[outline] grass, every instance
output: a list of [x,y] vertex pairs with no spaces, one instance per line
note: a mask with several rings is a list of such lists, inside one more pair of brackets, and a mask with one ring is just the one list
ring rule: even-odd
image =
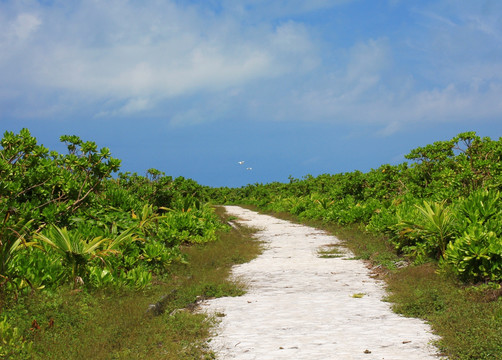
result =
[[438,274],[437,264],[431,263],[422,265],[407,267],[391,273],[387,279],[391,295],[387,299],[394,304],[394,310],[406,316],[418,317],[427,320],[431,325],[434,331],[442,337],[441,341],[436,345],[451,359],[502,359],[502,300],[499,286],[475,285],[469,285],[460,283],[451,275],[444,273]]
[[319,258],[326,258],[324,259],[333,258],[340,258],[345,256],[344,252],[340,250],[340,245],[338,244],[327,244],[320,248],[317,253]]
[[406,263],[406,259],[400,259],[384,237],[366,233],[361,226],[354,225],[343,228],[335,227],[330,229],[359,257],[367,260],[379,270],[375,275],[386,281],[389,295],[386,300],[392,303],[394,311],[405,316],[421,318],[430,324],[434,332],[442,338],[437,344],[442,354],[453,360],[485,360],[502,358],[502,301],[500,285],[488,286],[481,284],[463,284],[453,275],[445,271],[440,271],[438,263],[434,261],[419,265],[413,265],[397,268],[395,264]]
[[[32,355],[24,357],[20,355],[15,358],[46,359],[150,359],[211,359],[215,357],[205,345],[216,320],[192,311],[196,306],[197,301],[205,298],[242,295],[245,291],[245,284],[228,280],[231,265],[251,260],[261,252],[261,246],[257,241],[251,240],[252,229],[240,227],[220,233],[219,240],[211,243],[183,248],[190,264],[173,266],[169,275],[155,281],[154,285],[143,291],[124,290],[120,291],[105,290],[92,292],[74,291],[69,288],[62,288],[52,292],[38,292],[29,297],[23,298],[3,312],[21,331],[26,340],[33,341]],[[147,313],[148,305],[158,303],[161,298],[164,313],[157,317]],[[217,209],[218,214],[227,222],[222,209]],[[32,327],[35,319],[37,327]]]
[[[437,262],[433,261],[419,265],[413,265],[406,259],[399,257],[385,237],[372,234],[365,231],[363,226],[357,225],[342,226],[315,221],[301,221],[293,215],[282,213],[278,214],[274,213],[274,216],[323,229],[335,235],[355,254],[355,258],[367,261],[369,266],[373,268],[374,276],[386,281],[389,295],[386,300],[392,303],[394,311],[405,316],[422,318],[430,324],[434,332],[442,338],[437,344],[442,354],[453,360],[487,360],[502,359],[502,291],[501,284],[464,284],[444,269],[440,270]],[[365,294],[354,294],[353,297],[359,297]]]
[[[209,244],[183,248],[191,264],[174,266],[168,278],[158,279],[155,285],[141,292],[123,291],[76,292],[66,287],[54,292],[39,292],[18,302],[3,312],[19,328],[26,339],[33,342],[34,355],[14,358],[47,359],[211,359],[215,356],[204,347],[216,319],[226,314],[219,314],[213,319],[190,311],[198,299],[216,296],[239,295],[245,291],[245,284],[228,281],[229,268],[234,264],[249,261],[260,252],[260,244],[249,240],[252,230],[240,227],[221,234],[220,240]],[[391,302],[395,311],[404,315],[425,319],[442,339],[438,344],[439,349],[452,360],[485,360],[502,358],[502,291],[498,284],[463,284],[450,274],[438,271],[438,266],[435,262],[398,268],[397,264],[407,263],[394,252],[385,237],[368,234],[361,226],[355,225],[345,227],[310,221],[306,225],[318,227],[336,235],[358,258],[366,261],[379,272],[374,274],[387,282],[389,293],[387,300]],[[165,313],[160,316],[147,316],[145,312],[149,305],[157,302],[168,293],[164,306]],[[279,217],[299,222],[293,216],[282,213]],[[325,250],[336,256],[339,249],[334,246]],[[33,319],[37,322],[40,329],[33,328]],[[353,294],[355,298],[365,294]],[[220,215],[226,219],[219,208]]]

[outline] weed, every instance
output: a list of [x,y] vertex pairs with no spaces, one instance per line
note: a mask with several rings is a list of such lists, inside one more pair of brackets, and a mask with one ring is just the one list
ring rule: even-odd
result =
[[318,250],[317,254],[319,258],[341,258],[345,256],[345,253],[340,249],[340,245],[338,244],[330,244],[324,246],[320,249]]

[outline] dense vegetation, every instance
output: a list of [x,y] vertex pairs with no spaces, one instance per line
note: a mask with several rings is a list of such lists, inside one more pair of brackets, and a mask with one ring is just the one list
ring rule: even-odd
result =
[[290,178],[290,184],[275,183],[250,185],[239,189],[221,188],[216,193],[222,201],[252,204],[264,209],[295,214],[302,219],[321,219],[326,222],[341,224],[363,223],[368,231],[385,234],[398,251],[419,263],[435,259],[440,261],[441,265],[454,271],[462,280],[474,282],[502,281],[502,202],[500,191],[502,184],[502,140],[495,141],[488,138],[480,138],[473,132],[460,134],[449,141],[442,141],[412,150],[406,157],[414,162],[395,165],[383,165],[366,173],[358,171],[333,175],[307,176],[302,179]]
[[[61,136],[68,152],[61,154],[39,145],[26,128],[17,133],[6,132],[0,144],[0,357],[23,358],[43,357],[47,348],[59,349],[58,358],[86,357],[105,358],[92,343],[97,341],[112,358],[155,358],[151,348],[178,353],[187,358],[201,358],[202,353],[189,343],[202,339],[208,334],[205,320],[183,315],[145,322],[143,309],[152,299],[174,289],[177,294],[169,298],[168,310],[187,307],[199,297],[238,294],[241,290],[221,280],[232,263],[244,261],[259,250],[241,239],[242,229],[224,243],[225,227],[209,203],[247,204],[278,213],[290,213],[301,221],[314,221],[342,232],[350,230],[351,245],[360,258],[374,260],[393,272],[388,278],[397,312],[429,319],[444,339],[442,349],[453,359],[491,359],[502,354],[501,314],[502,250],[502,139],[479,138],[474,132],[462,133],[448,141],[442,141],[412,150],[406,157],[410,161],[395,165],[383,165],[366,173],[358,171],[290,179],[289,183],[254,184],[239,188],[208,188],[181,177],[174,179],[155,169],[149,169],[145,175],[118,173],[121,161],[112,157],[110,150],[74,136]],[[125,347],[119,339],[127,332],[136,348]],[[173,339],[157,339],[155,332],[172,332]],[[76,344],[88,343],[87,350],[65,347],[66,343]],[[403,258],[413,266],[395,270]],[[134,321],[141,321],[142,331],[136,331]],[[127,305],[126,310],[118,311],[116,304]],[[127,320],[122,320],[124,311],[131,313]],[[158,341],[157,345],[150,344],[148,339]]]
[[[4,314],[17,300],[23,302],[28,295],[38,292],[52,294],[65,287],[80,291],[92,292],[102,289],[126,290],[131,289],[141,290],[168,275],[172,265],[187,263],[186,255],[179,249],[182,245],[207,243],[217,239],[216,231],[224,227],[206,200],[204,188],[193,181],[181,177],[174,179],[155,169],[149,169],[146,177],[135,174],[120,174],[114,179],[111,175],[119,169],[120,161],[112,157],[109,148],[97,149],[96,143],[83,141],[78,136],[62,136],[60,140],[67,145],[68,153],[62,154],[49,150],[38,143],[26,128],[16,134],[7,131],[0,143],[0,300]],[[29,343],[22,340],[27,336],[5,317],[0,322],[0,356],[19,356],[28,353]]]
[[502,201],[500,193],[502,185],[502,139],[479,138],[474,132],[460,134],[449,141],[442,141],[412,150],[405,158],[412,161],[394,165],[383,165],[366,173],[357,171],[332,175],[326,174],[315,177],[308,175],[301,179],[290,178],[290,183],[253,184],[237,189],[214,189],[214,196],[222,201],[249,204],[281,216],[292,216],[295,220],[313,224],[333,232],[361,259],[369,260],[387,282],[391,300],[396,311],[405,315],[426,319],[442,338],[438,346],[451,359],[497,359],[502,357]]

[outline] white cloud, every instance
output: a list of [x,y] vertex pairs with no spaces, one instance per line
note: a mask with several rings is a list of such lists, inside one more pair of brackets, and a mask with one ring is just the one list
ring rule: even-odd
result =
[[22,40],[26,39],[40,26],[42,22],[37,16],[31,14],[23,13],[18,15],[15,21],[12,25],[13,32],[17,39]]
[[4,86],[10,89],[32,85],[33,89],[48,89],[73,92],[78,95],[120,99],[153,97],[162,98],[205,92],[217,91],[264,79],[313,68],[318,63],[308,30],[300,24],[289,22],[274,27],[264,26],[245,27],[234,20],[208,14],[193,7],[178,6],[173,2],[149,2],[149,6],[114,1],[108,3],[84,2],[72,9],[40,8],[40,18],[30,15],[20,14],[12,27],[19,38],[27,38],[44,21],[47,25],[39,30],[38,43],[25,46],[15,52],[10,51],[14,45],[5,45],[4,52],[12,54],[0,69],[0,74],[20,63],[24,64],[20,76],[10,76]]
[[307,1],[301,0],[284,0],[280,1],[260,0],[242,0],[238,1],[232,0],[225,0],[223,8],[225,9],[233,14],[240,14],[247,17],[274,18],[280,18],[318,11],[329,9],[348,3],[354,2],[356,0],[311,0]]
[[[257,0],[204,2],[154,1],[137,2],[109,1],[71,2],[56,0],[54,6],[43,6],[32,0],[10,1],[0,3],[0,106],[12,116],[37,114],[50,114],[78,112],[79,106],[92,109],[96,116],[106,117],[165,113],[172,123],[178,125],[232,117],[274,120],[323,121],[376,126],[383,137],[401,130],[409,123],[489,118],[502,115],[502,61],[500,5],[496,1],[489,11],[477,5],[465,5],[449,0],[414,6],[414,11],[402,1],[388,0],[394,12],[406,8],[412,20],[393,32],[375,35],[364,30],[366,18],[350,19],[360,23],[360,35],[344,33],[344,27],[337,27],[337,9],[365,5],[352,0],[278,1]],[[333,20],[317,29],[314,14],[329,11]],[[331,31],[337,35],[329,37],[322,31]]]
[[276,49],[284,52],[290,55],[293,54],[302,54],[313,50],[312,44],[309,38],[308,32],[305,26],[296,23],[292,21],[287,22],[279,25],[271,36],[271,46]]
[[430,21],[430,25],[428,26],[443,26],[445,25],[451,28],[453,28],[457,27],[457,24],[451,19],[445,16],[443,16],[437,13],[427,10],[419,10],[415,9],[416,13],[421,15],[428,19]]
[[410,123],[436,124],[442,122],[468,121],[477,122],[502,116],[502,72],[497,71],[502,64],[493,63],[486,68],[479,63],[453,65],[444,72],[451,71],[451,75],[441,75],[450,82],[439,81],[439,86],[418,86],[410,69],[396,69],[394,55],[388,39],[382,38],[358,43],[349,49],[343,65],[329,73],[319,72],[315,81],[311,81],[314,85],[297,86],[294,90],[283,89],[282,96],[270,98],[269,93],[265,93],[261,99],[261,103],[253,105],[255,109],[265,109],[268,118],[280,120],[326,121],[337,123],[376,127],[378,136],[388,136],[405,130]]
[[383,137],[386,137],[394,134],[400,130],[402,129],[402,124],[397,121],[392,121],[376,132],[376,135]]
[[191,125],[195,125],[204,122],[208,120],[208,114],[204,112],[201,112],[201,109],[192,108],[188,110],[179,112],[174,115],[170,120],[170,125],[175,127],[182,126]]
[[20,43],[24,43],[34,33],[35,33],[42,23],[40,17],[35,14],[24,12],[22,12],[11,18],[5,15],[7,14],[0,15],[0,48],[8,50],[8,47],[12,47],[16,48]]
[[142,98],[138,98],[136,99],[132,99],[127,102],[122,109],[123,113],[128,113],[141,111],[147,109],[151,107],[151,101],[148,99]]
[[102,118],[118,116],[125,116],[134,115],[141,112],[145,110],[151,109],[155,104],[155,100],[148,98],[132,98],[127,100],[121,104],[117,104],[114,102],[112,102],[105,107],[112,107],[112,110],[102,110],[93,116],[97,118]]

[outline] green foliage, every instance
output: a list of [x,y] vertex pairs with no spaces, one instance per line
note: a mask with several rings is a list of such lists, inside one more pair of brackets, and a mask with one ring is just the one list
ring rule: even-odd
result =
[[418,207],[424,219],[424,225],[422,230],[429,245],[431,247],[437,252],[439,256],[443,256],[447,245],[452,239],[455,234],[455,224],[453,215],[448,207],[446,206],[445,201],[439,203],[435,202],[430,203],[424,200],[423,206]]
[[99,152],[94,142],[85,142],[76,136],[61,136],[61,141],[67,144],[68,154],[62,155],[37,144],[36,140],[27,129],[22,129],[18,135],[7,131],[0,143],[1,147],[0,152],[0,214],[3,215],[16,209],[16,217],[33,219],[37,224],[50,223],[64,223],[68,216],[89,205],[94,196],[103,190],[103,181],[119,168],[120,160],[112,158],[109,148],[102,148]]
[[32,220],[27,221],[23,219],[18,219],[14,224],[11,220],[9,223],[10,214],[8,211],[5,215],[4,220],[0,228],[0,276],[6,281],[8,281],[12,268],[9,266],[17,249],[23,246],[26,247],[32,245],[31,243],[27,243],[25,239],[29,232]]
[[425,256],[429,255],[441,258],[444,254],[447,244],[454,238],[455,232],[455,220],[453,214],[444,201],[439,203],[424,201],[422,205],[414,205],[419,212],[412,213],[411,219],[401,218],[398,215],[399,221],[394,225],[394,229],[399,233],[398,249],[404,250],[403,244],[406,244],[408,252],[415,250],[415,256]]
[[104,288],[112,286],[116,281],[112,273],[109,269],[103,268],[99,266],[89,266],[87,276],[87,282],[91,287],[98,288]]
[[358,171],[331,175],[323,174],[316,177],[307,175],[301,179],[289,178],[289,183],[256,184],[237,189],[212,189],[211,196],[217,200],[229,200],[235,203],[255,205],[265,210],[291,213],[301,219],[323,220],[324,222],[345,225],[362,223],[369,232],[385,234],[398,252],[412,258],[416,264],[445,258],[444,264],[455,268],[465,281],[478,281],[482,279],[498,279],[499,261],[497,255],[499,240],[502,236],[502,207],[498,191],[502,188],[502,139],[494,140],[477,136],[475,132],[465,132],[445,141],[439,141],[412,150],[405,157],[412,162],[395,165],[385,164],[366,173]]
[[449,264],[452,268],[462,279],[472,281],[502,281],[502,210],[500,204],[500,192],[480,190],[473,193],[459,205],[459,210],[462,222],[461,234],[454,242],[449,244],[445,255],[445,264]]
[[453,243],[449,243],[445,258],[445,262],[452,265],[455,272],[465,280],[484,281],[488,280],[495,281],[502,281],[502,239],[491,231],[487,231],[481,226],[476,224],[470,227],[459,237]]
[[179,246],[167,247],[164,243],[160,242],[149,242],[144,246],[142,254],[142,259],[146,262],[148,267],[155,271],[165,272],[171,264],[176,263],[186,263],[186,259],[181,252]]
[[0,357],[8,359],[10,358],[21,359],[29,359],[32,348],[32,343],[24,339],[18,327],[13,327],[7,322],[7,318],[5,316],[1,322],[0,320]]
[[[92,288],[129,285],[141,288],[151,280],[152,272],[161,277],[174,262],[185,262],[177,245],[215,241],[216,230],[222,227],[210,207],[206,205],[206,189],[192,180],[181,177],[174,179],[155,169],[149,169],[144,177],[134,174],[119,174],[118,179],[111,179],[111,174],[119,170],[120,161],[112,157],[109,148],[99,149],[94,142],[84,141],[77,136],[64,135],[59,139],[66,145],[67,153],[62,155],[39,144],[26,128],[15,134],[7,131],[0,143],[0,215],[3,220],[0,226],[0,261],[1,291],[6,293],[54,287],[69,279],[75,284]],[[26,250],[34,244],[38,249]],[[36,242],[30,241],[32,234]]]
[[219,223],[210,209],[206,207],[199,210],[179,211],[174,211],[166,213],[163,219],[159,224],[158,237],[163,241],[170,246],[174,246],[182,244],[204,243],[216,240],[216,230],[222,228],[221,223]]
[[[15,134],[7,131],[0,143],[0,291],[3,299],[21,299],[40,290],[49,293],[69,282],[75,284],[78,279],[81,290],[93,292],[96,288],[150,290],[155,278],[164,279],[175,267],[185,266],[192,260],[180,251],[186,246],[213,243],[218,239],[217,231],[224,227],[207,204],[208,200],[255,205],[263,209],[294,214],[300,219],[318,221],[330,226],[361,227],[375,234],[384,234],[382,246],[396,249],[420,264],[433,258],[439,259],[444,272],[452,272],[465,282],[502,281],[502,209],[499,191],[502,187],[502,139],[479,138],[474,132],[462,133],[453,138],[414,149],[406,156],[410,163],[383,165],[366,173],[358,171],[338,174],[307,175],[300,179],[290,178],[288,183],[255,184],[236,189],[209,189],[183,177],[173,178],[156,169],[148,169],[145,176],[121,172],[114,180],[110,176],[119,169],[120,161],[111,156],[110,150],[75,136],[64,135],[59,139],[66,144],[67,154],[60,154],[39,144],[26,128]],[[360,258],[372,259],[392,268],[396,262],[395,256],[360,241]],[[424,309],[428,303],[441,310],[441,298],[435,292],[416,294],[416,308]],[[207,296],[233,292],[231,288],[209,282],[197,292]],[[237,255],[239,261],[247,257],[243,254]]]
[[146,287],[151,283],[152,279],[152,275],[150,271],[141,267],[135,267],[127,272],[122,274],[121,279],[125,285],[130,286],[138,290],[144,289]]
[[383,207],[375,210],[375,213],[371,217],[368,222],[366,226],[366,230],[375,233],[391,234],[393,226],[398,223],[398,219],[396,214],[396,210],[395,206],[391,207]]
[[100,247],[107,239],[99,236],[92,239],[85,239],[77,232],[70,233],[66,228],[60,228],[56,226],[52,226],[45,234],[41,233],[36,233],[33,237],[37,240],[46,243],[60,255],[66,265],[71,268],[71,278],[75,285],[82,281],[83,271],[92,258],[100,254]]
[[460,207],[460,212],[464,220],[463,227],[466,228],[472,225],[477,224],[482,226],[488,230],[501,234],[502,232],[502,228],[499,221],[502,214],[501,199],[499,191],[490,191],[482,189],[472,193],[465,201],[463,201]]
[[52,255],[51,249],[47,245],[44,250],[34,246],[17,252],[10,267],[11,271],[12,280],[6,284],[6,288],[7,292],[28,291],[54,288],[63,283],[68,274],[67,270],[63,265],[59,257]]
[[[200,245],[180,247],[181,255],[189,261],[182,263],[173,262],[169,267],[169,274],[160,275],[150,269],[141,255],[137,255],[136,271],[130,272],[119,264],[132,248],[140,254],[147,243],[160,243],[156,238],[122,243],[121,255],[112,253],[106,260],[114,266],[103,268],[101,261],[91,261],[87,268],[86,286],[76,290],[65,284],[49,289],[34,292],[28,296],[21,296],[2,309],[10,329],[16,327],[21,340],[13,345],[19,349],[22,345],[21,341],[26,340],[26,346],[32,343],[26,358],[33,359],[164,359],[209,359],[214,357],[208,350],[206,344],[213,321],[205,315],[192,312],[197,300],[212,296],[238,295],[244,291],[241,283],[230,283],[228,277],[234,259],[249,261],[259,252],[260,245],[249,237],[251,230],[243,228],[238,230],[230,229],[222,232],[216,241]],[[150,305],[161,301],[165,311],[157,316],[144,316]],[[24,359],[20,351],[10,347],[11,359]],[[30,248],[25,251],[46,254],[38,248]],[[35,319],[39,325],[39,330],[31,324]],[[15,258],[25,252],[17,252]]]
[[[72,287],[71,294],[89,294],[90,298],[101,291],[116,293],[131,291],[151,291],[154,285],[166,281],[176,266],[188,266],[188,258],[180,249],[192,244],[204,244],[218,240],[217,230],[225,228],[208,204],[208,189],[191,180],[180,177],[174,179],[155,169],[149,169],[145,176],[125,173],[112,180],[111,175],[119,169],[120,161],[112,157],[109,148],[99,149],[94,142],[84,141],[77,136],[62,135],[60,139],[66,145],[67,153],[61,154],[39,145],[26,128],[18,134],[6,131],[0,145],[0,299],[5,320],[0,323],[0,357],[32,358],[37,355],[46,358],[46,348],[51,348],[52,327],[19,330],[13,326],[23,315],[15,309],[33,297],[48,297],[52,294],[62,294],[66,303],[73,303],[73,295],[67,296],[68,286]],[[53,316],[62,328],[67,320],[72,323],[71,332],[79,331],[81,322],[86,322],[91,311],[88,305],[75,308],[52,297],[47,305],[52,315],[46,321],[53,325]],[[201,295],[230,293],[234,289],[212,282],[199,290]],[[45,335],[49,345],[32,353],[28,339],[39,341]],[[66,306],[77,315],[66,318],[59,316],[60,309]],[[80,358],[79,351],[70,353],[65,342],[62,358],[71,353]],[[131,353],[113,352],[130,359]],[[176,346],[177,351],[183,352],[184,347]]]

